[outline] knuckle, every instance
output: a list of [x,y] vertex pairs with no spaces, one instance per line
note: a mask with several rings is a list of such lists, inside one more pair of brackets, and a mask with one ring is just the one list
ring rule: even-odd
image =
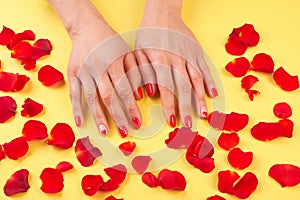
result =
[[93,103],[96,99],[96,95],[95,91],[87,91],[85,94],[85,98],[87,102],[90,106],[91,103],[92,105]]
[[101,95],[102,99],[103,102],[105,106],[106,104],[106,108],[107,107],[111,105],[112,105],[113,99],[112,100],[113,96],[112,98],[112,93],[108,92],[105,92]]
[[118,94],[120,98],[124,101],[125,99],[125,101],[129,101],[132,95],[132,91],[128,88],[121,88],[119,89],[118,90]]

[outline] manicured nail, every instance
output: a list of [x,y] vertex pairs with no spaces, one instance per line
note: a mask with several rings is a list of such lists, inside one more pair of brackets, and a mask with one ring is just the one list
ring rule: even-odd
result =
[[140,99],[143,99],[143,92],[141,87],[138,87],[137,91],[139,95]]
[[170,117],[170,124],[172,128],[173,126],[173,129],[176,125],[176,117],[173,113]]
[[126,127],[122,126],[118,128],[119,133],[122,138],[124,138],[128,135],[128,131]]
[[208,115],[206,106],[202,106],[200,110],[201,114],[202,119],[203,118],[207,118],[207,113]]
[[153,96],[153,87],[151,83],[149,83],[145,85],[146,90],[147,94],[149,97]]
[[212,88],[211,91],[211,92],[213,96],[213,97],[217,97],[218,96],[218,92],[216,88]]
[[191,116],[186,116],[185,119],[185,126],[188,128],[192,128],[192,120]]
[[75,118],[75,122],[77,127],[81,126],[81,118],[77,116]]
[[132,119],[132,123],[135,129],[139,129],[141,127],[141,123],[139,119],[137,117],[133,117]]
[[100,124],[99,127],[100,133],[104,136],[108,135],[108,131],[105,125],[104,124]]

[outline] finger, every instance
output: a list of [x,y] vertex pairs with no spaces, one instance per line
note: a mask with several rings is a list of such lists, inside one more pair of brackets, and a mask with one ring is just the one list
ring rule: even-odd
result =
[[204,80],[207,91],[211,98],[212,97],[217,97],[218,95],[218,91],[216,87],[216,85],[213,79],[210,71],[206,61],[205,60],[204,55],[200,55],[197,61],[202,75]]
[[69,82],[70,82],[70,87],[69,92],[70,90],[70,95],[72,107],[73,114],[75,121],[76,126],[79,127],[83,124],[84,117],[83,117],[82,98],[82,90],[80,80],[76,78],[71,78]]
[[142,119],[140,111],[134,98],[132,92],[130,85],[126,76],[123,70],[123,64],[121,59],[118,59],[111,65],[108,71],[111,79],[114,85],[115,90],[117,94],[124,106],[130,119],[132,124],[135,129],[139,129],[141,127],[141,123]]
[[187,70],[192,84],[193,90],[193,94],[195,101],[196,112],[198,116],[202,118],[206,118],[207,116],[207,109],[205,97],[204,82],[203,77],[199,69],[197,68],[196,68],[189,63],[187,63]]
[[134,95],[137,100],[143,98],[143,94],[141,86],[142,84],[142,80],[140,72],[138,68],[136,60],[134,55],[131,51],[130,53],[126,54],[124,61],[124,65],[127,77],[130,83],[131,87],[134,92]]
[[153,95],[157,92],[156,79],[155,73],[153,68],[148,58],[144,53],[142,50],[137,50],[136,52],[135,50],[135,55],[138,62],[140,71],[144,82],[147,95],[150,97],[155,96]]

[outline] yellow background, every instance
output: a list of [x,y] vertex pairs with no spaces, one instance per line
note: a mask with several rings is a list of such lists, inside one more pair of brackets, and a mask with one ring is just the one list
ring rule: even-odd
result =
[[[250,73],[258,76],[260,80],[254,87],[262,93],[251,102],[240,86],[240,79],[234,78],[225,71],[224,67],[233,57],[225,52],[224,47],[227,37],[233,27],[237,27],[247,23],[252,23],[261,36],[261,40],[257,47],[247,50],[245,55],[250,61],[256,53],[263,52],[270,54],[274,60],[276,68],[282,66],[290,73],[299,75],[300,35],[300,2],[296,0],[283,1],[279,0],[254,0],[250,1],[232,0],[184,0],[183,17],[186,23],[192,30],[215,64],[221,76],[225,90],[225,96],[226,112],[234,111],[249,114],[250,118],[249,125],[239,133],[241,140],[239,145],[242,149],[254,151],[254,161],[248,169],[240,171],[240,176],[247,171],[253,171],[258,176],[259,185],[256,191],[249,199],[261,200],[270,199],[300,199],[300,186],[289,188],[283,188],[268,176],[268,170],[274,163],[290,163],[300,166],[299,154],[300,150],[299,122],[300,114],[300,91],[288,92],[283,91],[275,85],[270,75],[259,73]],[[4,186],[5,182],[12,173],[22,168],[27,168],[30,172],[30,183],[31,187],[26,193],[15,196],[14,199],[104,199],[110,193],[100,193],[92,197],[88,197],[83,194],[80,185],[81,178],[87,174],[101,174],[105,177],[103,170],[104,166],[98,162],[88,168],[81,167],[76,159],[73,148],[65,151],[48,146],[39,141],[30,142],[30,149],[26,157],[18,161],[14,161],[7,158],[0,162],[0,189]],[[57,16],[45,0],[0,0],[0,24],[9,27],[18,32],[28,29],[33,30],[38,38],[48,38],[52,43],[54,47],[51,55],[38,62],[38,68],[48,63],[64,72],[65,78],[71,44],[65,31]],[[58,122],[65,122],[71,125],[77,131],[73,122],[70,103],[68,97],[68,83],[60,88],[50,88],[42,86],[37,80],[37,72],[27,72],[15,61],[10,58],[9,50],[0,46],[0,55],[3,65],[1,70],[21,73],[31,77],[31,83],[21,93],[0,93],[1,96],[10,95],[16,99],[18,106],[17,114],[14,119],[0,126],[0,140],[1,144],[21,135],[22,126],[28,119],[20,116],[21,106],[25,98],[29,97],[45,105],[45,112],[41,115],[34,118],[45,122],[49,130]],[[216,186],[217,182],[217,172],[221,170],[232,169],[226,161],[227,152],[216,146],[215,150],[216,168],[212,173],[205,174],[187,164],[183,156],[167,168],[181,171],[187,179],[187,189],[183,192],[166,191],[159,188],[150,189],[141,182],[141,176],[132,174],[127,177],[124,184],[113,194],[117,197],[130,200],[139,199],[198,199],[202,200],[210,196],[218,194],[228,199],[237,199],[231,196],[219,193]],[[287,101],[293,107],[293,114],[291,118],[295,122],[294,137],[290,139],[282,138],[266,143],[254,140],[250,134],[250,128],[259,121],[277,121],[272,112],[274,103]],[[113,0],[101,1],[93,0],[96,6],[111,26],[118,32],[128,31],[137,28],[142,16],[144,1],[138,0]],[[39,176],[44,167],[53,167],[62,160],[71,162],[76,167],[71,171],[64,173],[65,187],[61,193],[52,195],[42,193],[39,188],[41,184]],[[163,140],[170,130],[167,126],[164,132],[152,142],[142,141],[135,141],[139,144],[138,152],[145,152],[163,146]],[[118,135],[113,128],[113,133],[108,137],[111,141],[121,143]],[[204,133],[208,129],[207,122],[200,121],[199,132]],[[148,106],[159,101],[145,99],[138,103]],[[0,199],[10,199],[1,190]]]

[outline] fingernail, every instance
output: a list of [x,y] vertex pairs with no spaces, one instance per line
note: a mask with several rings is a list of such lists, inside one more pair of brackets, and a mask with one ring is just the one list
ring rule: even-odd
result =
[[191,116],[186,116],[185,119],[185,126],[188,128],[192,128],[192,120]]
[[75,118],[75,122],[77,127],[81,126],[81,118],[77,116]]
[[139,95],[139,96],[142,100],[143,96],[143,92],[141,87],[138,87],[137,91]]
[[128,131],[126,127],[122,126],[118,128],[119,133],[122,138],[124,138],[128,135]]
[[201,113],[201,117],[206,118],[207,118],[207,110],[206,106],[202,106],[200,110]]
[[104,136],[108,135],[108,131],[105,125],[104,124],[100,124],[99,127],[100,133]]
[[173,113],[170,117],[170,124],[172,128],[173,126],[173,129],[176,125],[176,117]]
[[145,85],[146,90],[147,94],[149,97],[153,96],[153,87],[151,83],[149,83]]
[[141,127],[141,123],[139,119],[137,117],[133,117],[132,119],[132,123],[135,129],[139,129]]
[[213,97],[217,97],[218,96],[218,92],[216,88],[212,88],[211,91],[211,92],[213,96]]

